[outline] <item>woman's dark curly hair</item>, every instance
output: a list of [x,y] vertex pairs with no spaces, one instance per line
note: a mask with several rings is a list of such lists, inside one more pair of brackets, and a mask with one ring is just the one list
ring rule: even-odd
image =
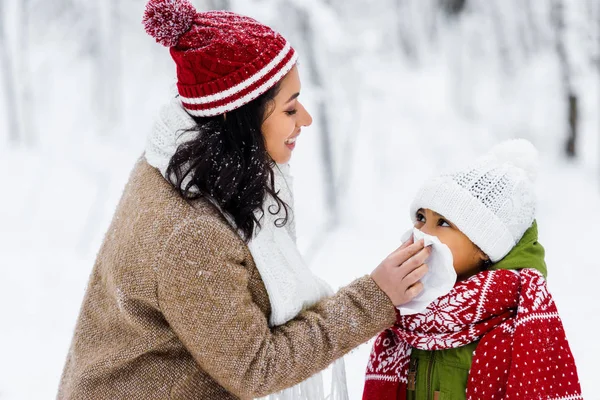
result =
[[[280,89],[278,84],[251,102],[226,114],[213,117],[193,117],[196,123],[196,127],[182,133],[192,132],[197,133],[194,138],[181,144],[170,161],[166,172],[175,188],[184,199],[189,200],[205,197],[218,204],[221,209],[232,217],[243,239],[248,243],[255,229],[261,229],[260,221],[264,213],[263,206],[266,196],[272,196],[277,206],[267,210],[275,216],[283,208],[286,215],[276,221],[277,226],[284,226],[288,220],[288,206],[278,195],[274,188],[274,175],[273,168],[277,166],[268,153],[261,127],[273,110],[274,99]],[[259,219],[254,213],[259,210]]]

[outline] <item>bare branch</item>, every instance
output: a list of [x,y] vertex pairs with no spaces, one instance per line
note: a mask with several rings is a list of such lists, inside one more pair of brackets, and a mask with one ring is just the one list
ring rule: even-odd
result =
[[573,88],[571,78],[571,70],[565,45],[564,40],[565,25],[564,20],[564,4],[562,0],[553,0],[551,12],[552,23],[555,30],[555,48],[559,62],[565,103],[567,107],[567,116],[568,129],[565,149],[568,157],[572,158],[576,156],[576,143],[578,128],[578,98]]

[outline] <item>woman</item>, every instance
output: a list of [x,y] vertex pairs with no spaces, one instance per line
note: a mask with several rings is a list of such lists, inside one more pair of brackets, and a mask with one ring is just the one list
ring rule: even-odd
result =
[[[395,323],[396,307],[411,300],[422,288],[419,281],[428,270],[424,262],[430,253],[421,242],[409,243],[391,254],[370,274],[333,293],[305,267],[296,248],[288,162],[302,128],[311,125],[311,117],[299,101],[300,85],[296,63],[297,55],[281,35],[251,19],[228,12],[197,13],[186,0],[151,0],[147,6],[144,21],[147,32],[169,48],[177,67],[179,96],[162,109],[144,156],[136,163],[99,253],[89,283],[61,381],[58,399],[247,399],[277,393],[280,399],[325,399],[319,372],[360,344]],[[334,367],[333,395],[346,398],[342,365]]]

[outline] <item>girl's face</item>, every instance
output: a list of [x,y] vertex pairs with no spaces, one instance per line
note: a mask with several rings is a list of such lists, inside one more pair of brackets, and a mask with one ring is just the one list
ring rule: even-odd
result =
[[274,100],[274,105],[266,112],[270,113],[262,125],[262,131],[265,139],[267,152],[274,161],[279,164],[283,164],[288,163],[294,150],[296,140],[300,134],[302,127],[306,127],[312,124],[312,117],[303,106],[298,99],[300,92],[300,81],[298,71],[295,65],[286,76],[282,79],[279,91]]
[[415,227],[426,234],[438,237],[441,242],[449,247],[452,253],[454,261],[454,268],[457,274],[457,280],[460,281],[478,273],[481,269],[482,264],[489,258],[475,245],[471,242],[469,238],[441,215],[429,209],[420,209],[417,211]]

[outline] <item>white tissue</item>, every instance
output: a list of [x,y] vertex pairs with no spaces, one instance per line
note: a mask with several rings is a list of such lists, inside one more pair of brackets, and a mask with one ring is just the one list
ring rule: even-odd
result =
[[407,315],[421,313],[434,301],[438,298],[448,293],[454,287],[457,277],[453,264],[453,257],[450,249],[435,236],[428,235],[415,228],[413,228],[404,234],[401,239],[405,243],[413,235],[415,242],[423,238],[426,246],[431,246],[432,252],[430,256],[426,261],[429,271],[421,280],[424,290],[410,302],[398,308],[401,315]]

